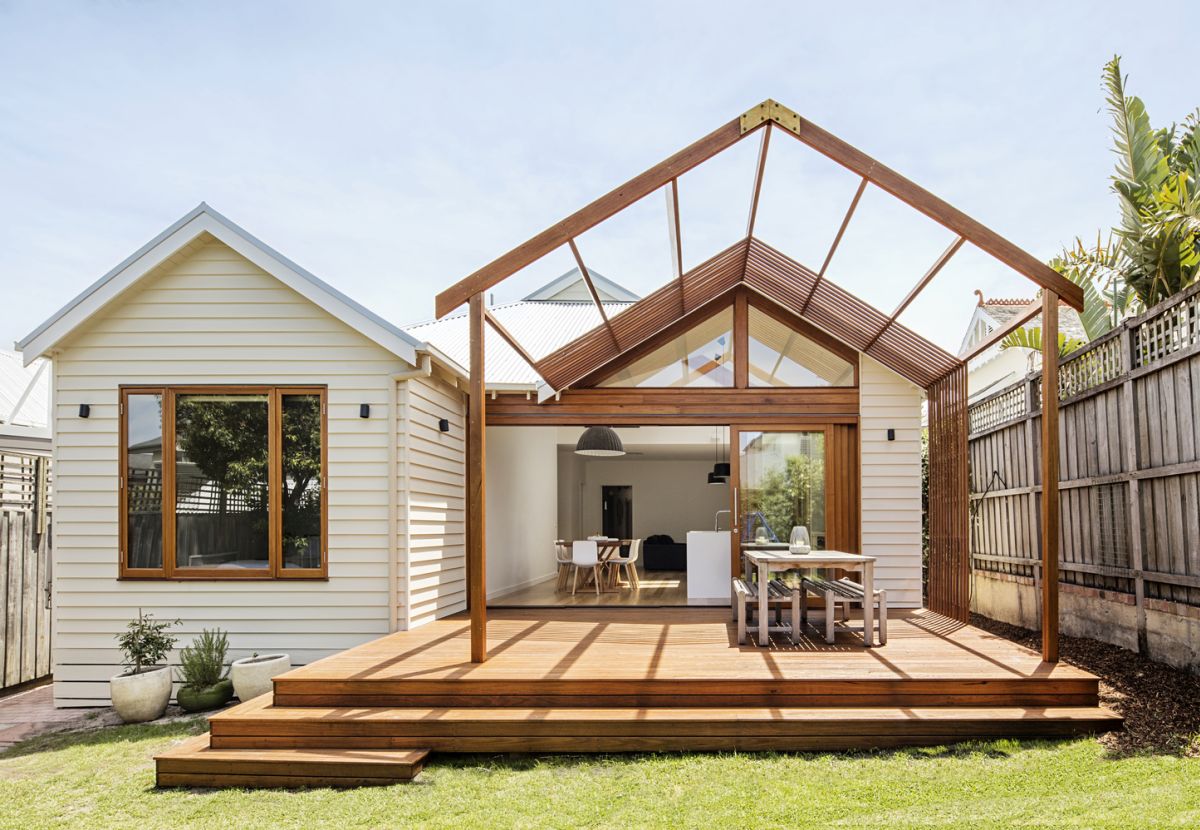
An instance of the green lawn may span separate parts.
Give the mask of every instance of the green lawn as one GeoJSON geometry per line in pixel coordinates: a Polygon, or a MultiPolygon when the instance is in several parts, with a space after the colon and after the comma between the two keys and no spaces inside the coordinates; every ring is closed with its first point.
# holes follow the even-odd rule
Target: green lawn
{"type": "Polygon", "coordinates": [[[203,729],[199,721],[173,725],[128,727],[36,739],[0,755],[0,828],[37,828],[424,827],[706,827],[809,826],[868,827],[880,830],[914,827],[1127,827],[1200,827],[1200,761],[1164,754],[1113,759],[1092,739],[1063,742],[997,742],[942,749],[847,755],[708,754],[586,757],[436,757],[416,783],[352,791],[154,791],[151,755],[175,740],[203,729]]]}

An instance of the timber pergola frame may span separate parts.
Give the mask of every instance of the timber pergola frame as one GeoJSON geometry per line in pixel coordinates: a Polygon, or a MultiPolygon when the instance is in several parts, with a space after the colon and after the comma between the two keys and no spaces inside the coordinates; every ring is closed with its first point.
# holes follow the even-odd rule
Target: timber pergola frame
{"type": "MultiPolygon", "coordinates": [[[[968,241],[1041,287],[1040,308],[1025,309],[1004,333],[1040,312],[1043,317],[1043,376],[1048,389],[1057,389],[1057,329],[1059,300],[1082,311],[1083,290],[1030,254],[921,187],[773,100],[767,100],[537,235],[440,293],[435,300],[439,319],[467,302],[470,328],[470,395],[468,417],[468,595],[471,617],[471,660],[486,660],[485,513],[484,467],[486,411],[484,335],[487,324],[547,381],[544,398],[591,377],[697,309],[735,290],[755,293],[924,388],[929,401],[929,609],[965,622],[969,613],[967,437],[967,360],[955,357],[899,323],[901,315],[968,241]],[[827,279],[826,274],[868,185],[876,186],[956,234],[955,238],[889,316],[827,279]],[[754,231],[771,138],[776,131],[794,138],[861,177],[820,269],[809,269],[754,237],[754,231]],[[601,325],[537,361],[485,307],[483,293],[564,244],[569,248],[600,315],[601,325]],[[670,282],[612,319],[607,315],[576,242],[578,236],[660,188],[665,192],[673,274],[670,282]],[[761,134],[745,237],[690,271],[683,273],[678,177],[754,133],[761,134]]],[[[1058,396],[1046,395],[1043,404],[1043,660],[1057,661],[1058,459],[1058,396]]]]}

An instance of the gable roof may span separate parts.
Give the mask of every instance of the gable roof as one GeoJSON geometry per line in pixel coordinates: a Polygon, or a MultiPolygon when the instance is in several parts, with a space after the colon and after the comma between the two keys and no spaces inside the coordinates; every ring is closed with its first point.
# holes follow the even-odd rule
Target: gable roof
{"type": "Polygon", "coordinates": [[[288,259],[206,204],[202,202],[82,292],[15,345],[23,353],[26,366],[49,352],[96,313],[103,309],[170,257],[205,234],[217,239],[325,311],[410,364],[415,366],[422,343],[288,259]]]}
{"type": "MultiPolygon", "coordinates": [[[[1002,328],[1017,317],[1036,301],[1032,298],[984,298],[981,291],[975,290],[979,300],[974,309],[958,353],[961,357],[967,354],[983,339],[975,337],[978,322],[982,321],[989,333],[1002,328]]],[[[1089,338],[1078,311],[1060,300],[1058,322],[1060,334],[1086,342],[1089,338]]],[[[1041,315],[1037,314],[1022,327],[1029,328],[1041,328],[1041,315]]],[[[977,357],[996,354],[1000,351],[998,343],[977,357]]]]}
{"type": "Polygon", "coordinates": [[[561,390],[597,372],[695,310],[743,286],[806,321],[843,344],[868,355],[914,383],[926,388],[961,364],[957,358],[825,278],[754,237],[741,240],[630,307],[612,320],[610,327],[598,326],[539,361],[535,368],[552,390],[561,390]]]}
{"type": "Polygon", "coordinates": [[[618,318],[586,334],[546,358],[532,358],[549,388],[561,389],[584,378],[696,307],[688,293],[704,295],[709,300],[739,285],[758,292],[843,342],[926,388],[962,369],[963,362],[898,322],[900,316],[961,246],[968,242],[1079,310],[1083,307],[1082,290],[1040,260],[920,186],[770,98],[490,262],[437,295],[435,308],[441,318],[553,251],[567,245],[586,275],[575,239],[658,189],[666,193],[673,268],[672,282],[638,302],[618,318]],[[868,185],[878,189],[956,234],[955,239],[889,317],[826,278],[826,270],[868,185]],[[832,160],[860,178],[859,185],[820,269],[809,269],[763,243],[753,235],[771,136],[777,131],[832,160]],[[679,177],[757,131],[761,139],[755,171],[746,236],[687,274],[682,273],[677,184],[679,177]]]}
{"type": "MultiPolygon", "coordinates": [[[[527,302],[557,301],[562,302],[591,302],[580,267],[575,267],[523,298],[527,302]],[[562,295],[577,286],[583,286],[583,294],[578,301],[562,295]]],[[[634,302],[638,300],[638,296],[593,270],[589,268],[588,274],[602,302],[634,302]]]]}

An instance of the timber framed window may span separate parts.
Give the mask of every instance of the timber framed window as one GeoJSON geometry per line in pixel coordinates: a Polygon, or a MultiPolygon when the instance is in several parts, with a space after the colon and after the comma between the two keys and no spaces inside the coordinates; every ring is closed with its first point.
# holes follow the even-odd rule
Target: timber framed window
{"type": "Polygon", "coordinates": [[[327,574],[327,459],[326,390],[322,387],[262,386],[130,386],[120,388],[120,577],[124,578],[213,579],[324,578],[327,574]]]}

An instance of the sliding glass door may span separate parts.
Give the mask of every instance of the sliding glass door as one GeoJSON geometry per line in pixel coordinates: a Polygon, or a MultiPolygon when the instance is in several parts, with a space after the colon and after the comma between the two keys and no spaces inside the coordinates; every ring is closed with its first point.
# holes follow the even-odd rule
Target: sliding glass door
{"type": "Polygon", "coordinates": [[[786,544],[794,526],[806,527],[813,547],[825,547],[826,482],[824,430],[778,432],[738,431],[738,475],[737,490],[740,541],[746,544],[786,544]]]}

